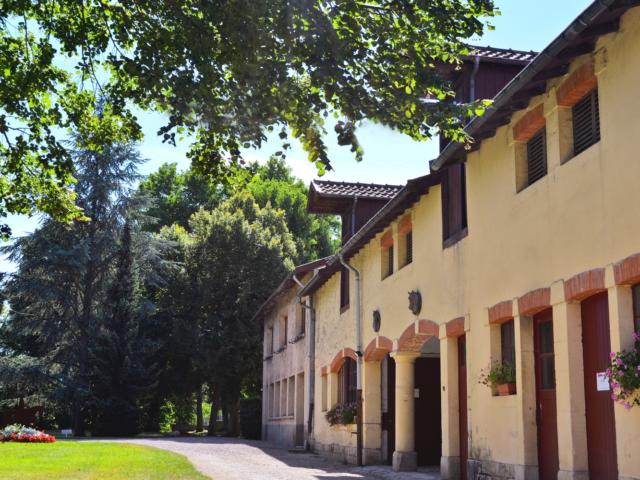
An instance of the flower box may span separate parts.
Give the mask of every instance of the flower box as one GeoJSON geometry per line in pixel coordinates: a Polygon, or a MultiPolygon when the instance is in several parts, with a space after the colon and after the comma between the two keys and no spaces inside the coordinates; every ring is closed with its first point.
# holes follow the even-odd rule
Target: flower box
{"type": "Polygon", "coordinates": [[[499,396],[505,396],[512,395],[516,394],[516,384],[514,383],[504,383],[502,384],[498,384],[496,387],[499,396]]]}

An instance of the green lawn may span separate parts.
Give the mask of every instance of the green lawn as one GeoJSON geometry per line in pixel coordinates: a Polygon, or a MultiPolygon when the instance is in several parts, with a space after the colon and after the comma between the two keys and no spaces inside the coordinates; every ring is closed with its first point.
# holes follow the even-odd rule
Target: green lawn
{"type": "Polygon", "coordinates": [[[9,443],[0,444],[0,479],[7,480],[41,479],[90,480],[104,479],[147,480],[162,480],[203,479],[208,478],[198,472],[186,458],[180,455],[158,449],[134,445],[113,443],[60,441],[53,444],[31,444],[9,443]]]}

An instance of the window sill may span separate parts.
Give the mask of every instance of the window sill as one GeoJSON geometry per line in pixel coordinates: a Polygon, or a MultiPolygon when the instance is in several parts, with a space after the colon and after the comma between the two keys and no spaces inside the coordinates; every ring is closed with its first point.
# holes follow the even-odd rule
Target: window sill
{"type": "Polygon", "coordinates": [[[287,347],[286,346],[286,345],[281,347],[273,353],[275,354],[273,355],[278,354],[279,354],[285,351],[287,347]]]}
{"type": "Polygon", "coordinates": [[[290,420],[294,419],[294,415],[286,415],[288,416],[284,416],[272,417],[268,418],[269,421],[275,421],[290,420]]]}
{"type": "Polygon", "coordinates": [[[453,234],[443,241],[443,249],[449,248],[463,239],[467,236],[468,236],[468,227],[465,227],[465,228],[453,234]]]}
{"type": "Polygon", "coordinates": [[[302,334],[299,334],[291,340],[290,339],[289,344],[294,344],[301,340],[305,338],[305,333],[300,333],[302,334]]]}
{"type": "Polygon", "coordinates": [[[263,358],[263,361],[271,360],[273,358],[273,354],[271,354],[263,358]]]}

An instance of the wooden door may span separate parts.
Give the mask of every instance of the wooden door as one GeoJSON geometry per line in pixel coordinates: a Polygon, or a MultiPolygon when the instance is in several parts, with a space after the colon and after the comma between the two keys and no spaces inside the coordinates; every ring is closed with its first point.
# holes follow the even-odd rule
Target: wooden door
{"type": "Polygon", "coordinates": [[[534,344],[536,388],[536,399],[537,403],[536,410],[539,476],[539,480],[556,480],[559,468],[557,420],[555,366],[552,310],[548,309],[534,316],[534,344]]]}
{"type": "Polygon", "coordinates": [[[610,390],[598,390],[597,374],[606,370],[609,364],[610,340],[608,303],[607,293],[603,292],[590,297],[581,303],[585,399],[588,455],[590,478],[601,480],[618,480],[614,411],[610,390]]]}
{"type": "Polygon", "coordinates": [[[460,479],[467,480],[468,443],[467,391],[466,355],[466,336],[458,336],[458,378],[459,412],[459,447],[460,469],[460,479]]]}
{"type": "Polygon", "coordinates": [[[393,460],[393,454],[395,450],[395,368],[395,361],[391,356],[387,356],[387,412],[383,412],[382,424],[387,433],[387,463],[391,465],[393,460]]]}
{"type": "Polygon", "coordinates": [[[430,465],[440,465],[442,437],[441,432],[441,405],[440,382],[440,358],[418,358],[415,363],[414,378],[414,387],[417,393],[415,400],[415,413],[414,417],[415,427],[415,447],[417,455],[417,462],[419,466],[430,465]]]}

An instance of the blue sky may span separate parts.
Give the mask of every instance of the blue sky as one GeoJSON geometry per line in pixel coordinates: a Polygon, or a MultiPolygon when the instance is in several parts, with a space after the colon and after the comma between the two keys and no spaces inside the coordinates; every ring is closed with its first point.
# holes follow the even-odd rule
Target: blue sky
{"type": "MultiPolygon", "coordinates": [[[[427,162],[437,155],[437,141],[417,142],[380,125],[366,124],[359,130],[359,140],[365,151],[364,160],[360,163],[356,163],[347,148],[338,146],[332,131],[327,139],[333,170],[325,175],[325,179],[400,184],[407,180],[428,173],[427,162]]],[[[496,0],[502,14],[491,21],[496,30],[489,31],[481,38],[471,40],[474,44],[522,50],[541,50],[552,40],[585,8],[590,4],[590,0],[496,0]]],[[[156,134],[159,127],[163,125],[163,118],[160,114],[140,112],[139,118],[143,127],[145,138],[140,147],[141,155],[149,161],[141,167],[141,173],[146,174],[155,171],[163,162],[177,162],[180,168],[188,167],[187,155],[188,143],[179,144],[175,147],[163,144],[156,134]]],[[[292,141],[292,149],[288,155],[288,161],[295,174],[306,181],[315,177],[315,167],[306,160],[306,156],[299,145],[292,141]]],[[[28,218],[21,216],[10,216],[8,222],[16,235],[23,235],[34,230],[38,223],[37,218],[28,218]]],[[[250,159],[265,159],[279,148],[277,142],[269,143],[259,151],[247,151],[246,156],[250,159]]],[[[12,270],[12,265],[0,258],[0,271],[12,270]]]]}

